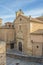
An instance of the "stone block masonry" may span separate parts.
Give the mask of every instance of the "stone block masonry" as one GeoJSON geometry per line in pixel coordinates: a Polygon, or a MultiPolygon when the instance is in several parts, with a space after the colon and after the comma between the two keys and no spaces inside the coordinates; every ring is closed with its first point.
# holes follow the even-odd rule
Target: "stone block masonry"
{"type": "Polygon", "coordinates": [[[6,43],[2,41],[0,41],[0,65],[6,65],[6,43]]]}

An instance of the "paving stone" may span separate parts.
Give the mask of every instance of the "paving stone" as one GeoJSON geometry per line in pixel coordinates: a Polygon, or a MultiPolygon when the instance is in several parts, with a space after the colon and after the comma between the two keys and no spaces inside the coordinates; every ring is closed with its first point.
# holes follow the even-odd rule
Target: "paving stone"
{"type": "Polygon", "coordinates": [[[20,63],[17,65],[43,65],[43,64],[32,62],[27,61],[22,59],[21,61],[21,59],[17,59],[9,57],[7,57],[7,60],[6,65],[16,65],[16,63],[20,63]]]}

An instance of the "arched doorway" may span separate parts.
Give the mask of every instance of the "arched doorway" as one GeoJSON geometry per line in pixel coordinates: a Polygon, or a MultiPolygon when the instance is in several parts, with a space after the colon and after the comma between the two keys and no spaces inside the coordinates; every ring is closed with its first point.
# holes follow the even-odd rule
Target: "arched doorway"
{"type": "Polygon", "coordinates": [[[18,48],[19,46],[19,51],[23,52],[22,51],[22,42],[19,42],[18,48]]]}

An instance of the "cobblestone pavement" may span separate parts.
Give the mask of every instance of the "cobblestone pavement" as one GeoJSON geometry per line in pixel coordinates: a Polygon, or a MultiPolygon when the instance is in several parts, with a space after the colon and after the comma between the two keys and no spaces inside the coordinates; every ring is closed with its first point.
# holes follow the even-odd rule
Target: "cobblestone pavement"
{"type": "Polygon", "coordinates": [[[7,61],[6,64],[9,65],[17,65],[16,63],[20,63],[18,65],[39,65],[43,65],[43,64],[35,63],[36,62],[31,62],[21,59],[17,59],[9,57],[7,57],[7,61]]]}

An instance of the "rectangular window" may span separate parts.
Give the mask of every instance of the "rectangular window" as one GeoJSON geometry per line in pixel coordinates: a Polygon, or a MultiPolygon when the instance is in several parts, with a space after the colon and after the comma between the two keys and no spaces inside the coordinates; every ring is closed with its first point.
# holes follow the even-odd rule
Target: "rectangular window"
{"type": "Polygon", "coordinates": [[[10,48],[13,49],[14,49],[14,43],[10,43],[10,48]]]}

